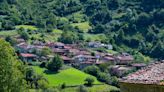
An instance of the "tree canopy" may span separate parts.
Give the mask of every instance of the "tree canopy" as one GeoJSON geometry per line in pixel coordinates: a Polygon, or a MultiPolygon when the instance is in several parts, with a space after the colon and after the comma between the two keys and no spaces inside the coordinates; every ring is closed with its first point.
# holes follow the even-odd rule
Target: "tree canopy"
{"type": "Polygon", "coordinates": [[[0,71],[1,69],[0,74],[0,87],[1,85],[0,90],[2,92],[25,92],[27,91],[24,78],[25,77],[24,75],[24,71],[23,66],[17,58],[16,53],[15,55],[14,49],[9,45],[10,44],[4,41],[5,40],[0,39],[0,71]]]}

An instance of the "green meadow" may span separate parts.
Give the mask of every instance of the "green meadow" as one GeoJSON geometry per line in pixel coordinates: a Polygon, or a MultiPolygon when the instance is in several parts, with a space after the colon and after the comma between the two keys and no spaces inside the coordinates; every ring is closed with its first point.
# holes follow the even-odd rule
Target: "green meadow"
{"type": "Polygon", "coordinates": [[[63,84],[64,83],[68,86],[70,86],[81,85],[85,83],[85,82],[84,80],[88,77],[93,77],[95,80],[94,84],[101,84],[101,82],[100,82],[94,77],[90,75],[78,70],[74,68],[64,69],[66,70],[60,70],[59,73],[54,74],[52,73],[49,74],[45,73],[46,68],[45,70],[45,68],[41,68],[37,66],[33,66],[33,69],[37,72],[35,73],[41,74],[46,78],[47,78],[48,81],[50,86],[58,86],[63,84]]]}
{"type": "Polygon", "coordinates": [[[17,28],[16,29],[22,28],[32,30],[37,30],[38,28],[34,26],[30,25],[19,25],[15,27],[17,28]]]}

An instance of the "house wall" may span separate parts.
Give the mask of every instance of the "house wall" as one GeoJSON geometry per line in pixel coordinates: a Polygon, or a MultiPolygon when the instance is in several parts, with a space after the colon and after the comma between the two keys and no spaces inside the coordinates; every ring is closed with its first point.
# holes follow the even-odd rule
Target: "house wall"
{"type": "Polygon", "coordinates": [[[120,86],[121,92],[164,92],[164,84],[163,86],[161,85],[150,85],[140,84],[126,83],[120,83],[120,86]]]}

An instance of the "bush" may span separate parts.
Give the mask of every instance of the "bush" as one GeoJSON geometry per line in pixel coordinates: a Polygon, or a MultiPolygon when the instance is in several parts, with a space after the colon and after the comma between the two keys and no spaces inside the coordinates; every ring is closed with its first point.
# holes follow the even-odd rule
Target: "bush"
{"type": "Polygon", "coordinates": [[[83,85],[80,85],[78,88],[77,92],[88,92],[87,88],[83,85]]]}
{"type": "Polygon", "coordinates": [[[57,71],[61,68],[63,64],[63,60],[61,59],[59,55],[55,55],[52,61],[50,61],[47,65],[47,69],[54,72],[59,72],[57,71]]]}
{"type": "Polygon", "coordinates": [[[56,88],[49,88],[45,90],[42,90],[42,92],[61,92],[56,88]]]}
{"type": "Polygon", "coordinates": [[[100,71],[100,69],[96,66],[92,65],[94,66],[89,66],[85,68],[84,67],[84,72],[90,74],[94,76],[97,76],[100,71]]]}
{"type": "Polygon", "coordinates": [[[42,68],[46,67],[46,62],[42,62],[40,65],[41,69],[42,68]]]}
{"type": "Polygon", "coordinates": [[[109,92],[120,92],[120,90],[114,90],[114,89],[109,92]]]}
{"type": "Polygon", "coordinates": [[[61,89],[65,89],[66,88],[66,84],[64,82],[61,86],[61,89]]]}
{"type": "Polygon", "coordinates": [[[85,85],[90,86],[92,86],[94,82],[94,78],[90,77],[89,77],[84,80],[86,81],[85,85]]]}
{"type": "Polygon", "coordinates": [[[76,32],[67,31],[62,33],[60,39],[59,37],[59,41],[60,41],[66,44],[71,44],[78,41],[79,39],[79,38],[76,32]]]}
{"type": "Polygon", "coordinates": [[[52,50],[50,48],[46,47],[44,48],[43,48],[41,52],[41,56],[44,56],[52,54],[52,50]]]}
{"type": "Polygon", "coordinates": [[[108,83],[110,80],[110,75],[109,75],[105,73],[101,72],[97,74],[99,75],[97,77],[99,81],[108,83]]]}
{"type": "Polygon", "coordinates": [[[118,82],[118,78],[114,76],[115,77],[111,77],[110,82],[110,84],[114,86],[119,87],[118,82]]]}

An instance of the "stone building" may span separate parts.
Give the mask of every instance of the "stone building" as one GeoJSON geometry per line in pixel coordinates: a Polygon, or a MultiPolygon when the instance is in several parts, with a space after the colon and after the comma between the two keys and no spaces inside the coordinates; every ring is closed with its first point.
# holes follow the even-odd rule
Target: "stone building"
{"type": "Polygon", "coordinates": [[[121,92],[164,92],[164,62],[159,62],[151,64],[144,68],[132,74],[128,75],[128,76],[123,78],[120,80],[120,84],[121,92]]]}

